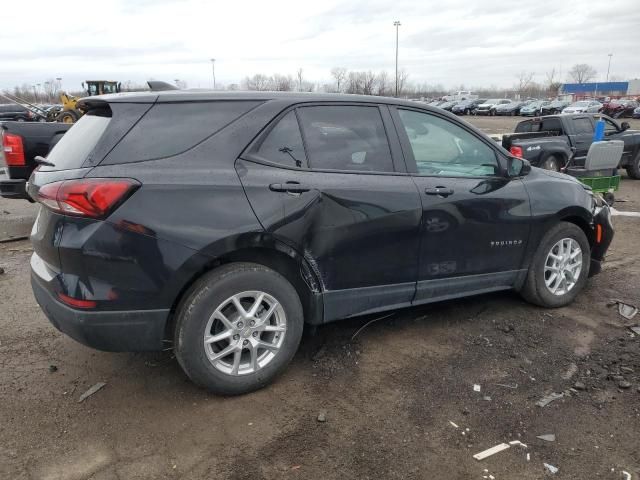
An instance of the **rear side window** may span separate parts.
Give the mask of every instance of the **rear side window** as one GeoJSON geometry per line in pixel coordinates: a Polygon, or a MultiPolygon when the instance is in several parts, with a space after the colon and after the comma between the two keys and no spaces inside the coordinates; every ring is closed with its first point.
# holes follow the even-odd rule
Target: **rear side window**
{"type": "Polygon", "coordinates": [[[325,169],[355,171],[390,172],[394,170],[388,141],[379,109],[374,106],[314,106],[300,108],[298,112],[305,141],[309,161],[311,169],[325,169]]]}
{"type": "Polygon", "coordinates": [[[294,111],[291,111],[282,118],[261,143],[255,151],[255,155],[265,160],[287,166],[299,168],[306,164],[306,158],[301,135],[297,119],[294,111]]]}
{"type": "Polygon", "coordinates": [[[126,135],[102,163],[107,164],[125,163],[157,159],[173,156],[185,152],[223,128],[260,103],[253,101],[213,101],[210,102],[161,103],[154,105],[126,135]]]}
{"type": "Polygon", "coordinates": [[[47,156],[47,160],[55,165],[53,167],[45,166],[40,167],[41,171],[64,170],[81,168],[86,159],[94,148],[105,131],[111,120],[111,115],[106,113],[102,114],[98,111],[85,115],[62,136],[47,156]]]}
{"type": "Polygon", "coordinates": [[[593,133],[593,127],[590,120],[587,118],[574,118],[573,121],[575,131],[579,134],[589,133],[593,133]]]}

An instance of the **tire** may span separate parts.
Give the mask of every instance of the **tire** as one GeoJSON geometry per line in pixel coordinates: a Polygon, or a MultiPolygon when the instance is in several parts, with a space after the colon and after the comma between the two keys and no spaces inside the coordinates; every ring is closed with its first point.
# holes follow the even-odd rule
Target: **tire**
{"type": "MultiPolygon", "coordinates": [[[[590,247],[584,232],[574,224],[566,222],[560,222],[546,233],[534,255],[524,284],[520,293],[524,299],[533,304],[548,308],[557,308],[567,305],[572,302],[585,285],[587,281],[590,264],[590,247]],[[579,274],[573,285],[569,287],[571,282],[569,274],[561,274],[568,281],[565,285],[566,292],[561,285],[556,294],[552,293],[551,288],[559,281],[552,278],[553,272],[549,271],[545,272],[547,262],[551,261],[550,253],[556,251],[559,241],[569,245],[569,240],[580,247],[581,264],[579,274]],[[551,287],[547,287],[547,281],[551,281],[551,287]]],[[[574,268],[574,272],[578,269],[574,268]]]]}
{"type": "Polygon", "coordinates": [[[605,192],[603,195],[603,197],[605,201],[609,206],[613,206],[615,201],[615,197],[613,193],[609,192],[605,192]]]}
{"type": "Polygon", "coordinates": [[[635,158],[626,166],[626,170],[629,177],[635,180],[640,180],[640,152],[638,152],[635,158]]]}
{"type": "Polygon", "coordinates": [[[56,121],[69,124],[74,123],[78,120],[79,116],[76,112],[72,110],[67,110],[69,111],[64,111],[59,114],[56,118],[56,121]]]}
{"type": "Polygon", "coordinates": [[[463,113],[465,115],[469,115],[470,113],[469,109],[465,109],[463,113]]]}
{"type": "Polygon", "coordinates": [[[296,290],[282,275],[261,265],[249,263],[232,263],[213,270],[199,279],[185,295],[176,313],[175,342],[174,350],[179,363],[189,378],[195,383],[214,393],[224,395],[236,395],[250,392],[264,387],[283,371],[293,357],[299,345],[303,330],[303,310],[296,290]],[[263,294],[259,310],[251,317],[241,317],[232,298],[238,298],[246,313],[254,305],[259,294],[263,294]],[[224,334],[229,336],[205,345],[205,331],[209,337],[224,334]],[[267,321],[271,331],[261,331],[260,319],[267,321]],[[257,345],[256,341],[278,349],[274,350],[257,345]],[[272,308],[276,308],[268,318],[263,318],[272,308]],[[214,312],[220,312],[225,316],[214,317],[214,312]],[[274,331],[284,327],[285,331],[274,331]],[[235,297],[239,294],[247,294],[241,297],[235,297]],[[226,323],[218,318],[226,318],[226,323]],[[255,347],[255,356],[251,357],[255,347]],[[221,354],[218,358],[209,358],[221,354]]]}
{"type": "Polygon", "coordinates": [[[540,165],[540,169],[541,168],[552,171],[559,172],[560,170],[560,163],[559,159],[555,156],[551,155],[545,159],[540,165]]]}

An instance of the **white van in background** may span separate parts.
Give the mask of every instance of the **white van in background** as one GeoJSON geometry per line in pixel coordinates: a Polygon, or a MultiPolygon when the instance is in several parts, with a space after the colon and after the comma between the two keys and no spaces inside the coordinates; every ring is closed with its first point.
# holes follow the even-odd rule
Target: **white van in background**
{"type": "Polygon", "coordinates": [[[456,101],[471,100],[475,100],[479,98],[479,96],[470,91],[457,91],[459,92],[452,93],[443,97],[443,100],[448,101],[456,101]]]}

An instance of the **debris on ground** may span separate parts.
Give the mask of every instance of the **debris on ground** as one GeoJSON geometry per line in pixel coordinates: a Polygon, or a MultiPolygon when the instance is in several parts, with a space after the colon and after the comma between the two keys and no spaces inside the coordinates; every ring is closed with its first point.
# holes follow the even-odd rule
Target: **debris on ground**
{"type": "Polygon", "coordinates": [[[567,371],[562,374],[561,377],[564,380],[569,380],[577,373],[578,369],[577,365],[575,363],[571,363],[568,368],[567,371]]]}
{"type": "Polygon", "coordinates": [[[480,392],[481,390],[481,386],[478,384],[474,384],[473,387],[474,392],[480,392]]]}
{"type": "Polygon", "coordinates": [[[358,334],[371,324],[376,322],[390,317],[394,315],[396,313],[394,312],[374,319],[368,322],[361,327],[355,332],[351,338],[351,342],[355,339],[358,334]]]}
{"type": "Polygon", "coordinates": [[[618,313],[622,316],[628,320],[633,319],[638,312],[638,308],[635,306],[616,299],[613,299],[608,305],[612,306],[618,304],[618,313]]]}
{"type": "Polygon", "coordinates": [[[50,373],[54,373],[57,372],[58,368],[56,365],[50,364],[52,365],[49,365],[48,369],[50,373]]]}
{"type": "Polygon", "coordinates": [[[632,477],[630,473],[626,471],[622,471],[623,477],[624,475],[624,480],[632,480],[632,477]]]}
{"type": "Polygon", "coordinates": [[[582,391],[586,390],[586,386],[583,382],[579,381],[576,381],[573,387],[576,390],[582,391]]]}
{"type": "Polygon", "coordinates": [[[95,394],[96,393],[105,386],[106,386],[106,382],[98,382],[91,387],[80,396],[78,402],[79,403],[83,402],[85,399],[95,394]]]}
{"type": "Polygon", "coordinates": [[[0,267],[0,275],[4,274],[5,273],[5,269],[2,267],[0,267]]]}
{"type": "Polygon", "coordinates": [[[536,438],[549,442],[555,442],[556,438],[555,434],[543,434],[545,435],[540,435],[536,437],[536,438]]]}
{"type": "Polygon", "coordinates": [[[565,393],[558,393],[554,392],[544,397],[537,402],[536,401],[536,405],[540,407],[544,407],[550,403],[563,397],[565,393]]]}
{"type": "Polygon", "coordinates": [[[493,399],[489,396],[484,396],[483,399],[485,401],[490,401],[493,399]]]}
{"type": "Polygon", "coordinates": [[[527,448],[527,445],[518,440],[514,440],[509,442],[509,445],[513,446],[517,445],[518,446],[524,447],[522,448],[527,448]]]}
{"type": "Polygon", "coordinates": [[[558,472],[559,470],[560,469],[552,465],[545,463],[543,465],[550,473],[554,474],[558,472]]]}
{"type": "Polygon", "coordinates": [[[625,380],[621,380],[618,384],[618,387],[622,389],[627,389],[631,387],[632,385],[631,383],[625,380]]]}
{"type": "Polygon", "coordinates": [[[320,410],[320,411],[317,417],[317,421],[321,423],[325,423],[327,419],[327,414],[326,410],[320,410]]]}
{"type": "Polygon", "coordinates": [[[503,384],[497,383],[496,386],[498,386],[511,389],[516,389],[518,388],[518,384],[517,383],[511,384],[503,384]]]}
{"type": "Polygon", "coordinates": [[[455,423],[451,421],[448,422],[453,426],[453,427],[457,429],[458,428],[460,427],[455,423]]]}
{"type": "Polygon", "coordinates": [[[510,445],[506,443],[502,443],[491,448],[481,452],[474,455],[473,454],[473,458],[479,461],[489,457],[504,450],[509,449],[510,445]]]}
{"type": "Polygon", "coordinates": [[[637,335],[639,335],[640,337],[640,325],[635,325],[637,326],[633,326],[629,327],[630,330],[637,335]]]}

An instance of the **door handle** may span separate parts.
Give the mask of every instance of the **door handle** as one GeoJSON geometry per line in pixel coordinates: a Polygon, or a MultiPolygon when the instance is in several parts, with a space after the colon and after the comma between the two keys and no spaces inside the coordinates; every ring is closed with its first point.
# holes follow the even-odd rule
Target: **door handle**
{"type": "Polygon", "coordinates": [[[438,187],[429,187],[425,188],[425,194],[430,195],[435,195],[439,196],[446,197],[453,194],[454,190],[451,188],[440,186],[436,186],[438,187]]]}
{"type": "Polygon", "coordinates": [[[307,192],[311,190],[311,187],[297,182],[288,182],[286,183],[278,183],[270,184],[269,187],[270,190],[276,192],[299,193],[307,192]]]}

